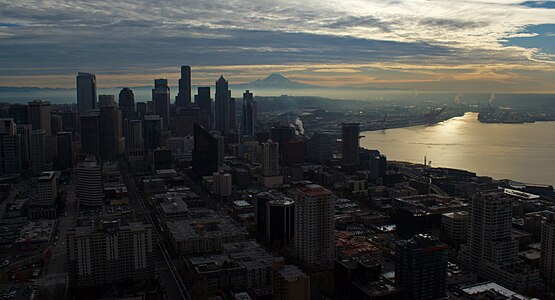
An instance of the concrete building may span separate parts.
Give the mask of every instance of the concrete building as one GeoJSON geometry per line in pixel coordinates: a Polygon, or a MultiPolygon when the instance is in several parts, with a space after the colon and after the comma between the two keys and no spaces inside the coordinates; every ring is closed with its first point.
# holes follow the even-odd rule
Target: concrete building
{"type": "Polygon", "coordinates": [[[16,125],[11,118],[0,119],[0,176],[5,175],[18,175],[22,173],[22,144],[21,135],[17,133],[16,125]]]}
{"type": "Polygon", "coordinates": [[[213,190],[214,194],[220,197],[227,197],[231,196],[232,192],[232,175],[228,173],[220,172],[216,172],[214,173],[213,174],[213,190]]]}
{"type": "Polygon", "coordinates": [[[299,188],[294,192],[295,208],[295,253],[302,264],[306,267],[313,270],[325,270],[333,267],[333,262],[335,258],[334,221],[335,223],[335,194],[319,185],[311,184],[299,188]]]}
{"type": "Polygon", "coordinates": [[[30,217],[33,219],[43,219],[41,218],[51,219],[56,218],[56,208],[57,188],[55,174],[52,170],[51,172],[43,172],[38,179],[36,186],[32,207],[30,210],[30,217]]]}
{"type": "Polygon", "coordinates": [[[152,99],[154,107],[154,113],[159,116],[162,120],[163,129],[166,130],[169,128],[170,120],[170,90],[167,79],[154,79],[154,87],[152,90],[152,99]]]}
{"type": "Polygon", "coordinates": [[[274,300],[310,300],[310,277],[301,270],[296,265],[285,265],[282,263],[275,263],[273,269],[273,291],[272,295],[274,300]]]}
{"type": "Polygon", "coordinates": [[[134,149],[143,148],[143,135],[142,120],[138,119],[128,120],[124,123],[125,125],[124,129],[125,135],[126,149],[134,149]]]}
{"type": "Polygon", "coordinates": [[[262,143],[261,149],[262,153],[262,161],[261,159],[262,165],[262,170],[261,175],[267,177],[277,176],[280,174],[279,163],[279,144],[270,140],[265,143],[262,143]]]}
{"type": "Polygon", "coordinates": [[[59,132],[57,135],[57,147],[58,145],[56,164],[56,169],[61,170],[69,169],[73,167],[74,162],[73,141],[71,132],[59,132]]]}
{"type": "Polygon", "coordinates": [[[541,284],[538,270],[524,264],[517,259],[518,247],[518,241],[512,238],[512,219],[514,198],[506,194],[501,190],[491,190],[477,193],[471,198],[470,225],[466,243],[461,246],[460,257],[462,262],[470,268],[477,272],[479,276],[498,283],[506,287],[520,291],[539,288],[541,284]]]}
{"type": "Polygon", "coordinates": [[[80,114],[88,112],[94,109],[97,107],[96,103],[97,99],[96,88],[96,77],[94,74],[79,72],[76,79],[77,89],[77,97],[78,113],[80,114]]]}
{"type": "Polygon", "coordinates": [[[31,146],[32,126],[29,124],[16,124],[16,132],[20,135],[21,143],[21,153],[22,169],[28,169],[31,165],[31,146]]]}
{"type": "Polygon", "coordinates": [[[68,270],[69,287],[75,289],[96,286],[103,286],[127,280],[141,281],[155,278],[155,251],[153,231],[152,226],[137,222],[127,222],[123,220],[105,220],[95,220],[92,225],[89,219],[83,224],[79,224],[72,229],[68,231],[66,238],[66,259],[68,270]]]}
{"type": "Polygon", "coordinates": [[[360,146],[359,145],[359,123],[343,123],[342,126],[342,155],[343,153],[342,162],[345,165],[354,165],[358,164],[359,160],[359,156],[358,154],[360,146]]]}
{"type": "Polygon", "coordinates": [[[307,143],[307,156],[311,159],[317,161],[327,161],[333,159],[334,146],[335,138],[330,134],[326,133],[317,131],[315,132],[307,143]]]}
{"type": "Polygon", "coordinates": [[[45,136],[50,136],[52,132],[51,127],[51,117],[50,102],[46,101],[39,100],[35,100],[28,103],[29,111],[29,121],[32,126],[32,130],[45,129],[45,136]]]}
{"type": "Polygon", "coordinates": [[[426,235],[416,235],[408,240],[397,241],[396,252],[395,283],[405,289],[405,299],[410,300],[442,299],[446,297],[447,263],[448,247],[432,236],[426,235]]]}
{"type": "Polygon", "coordinates": [[[467,232],[470,224],[470,216],[469,212],[465,211],[461,211],[459,212],[446,213],[442,215],[442,223],[441,227],[443,236],[449,241],[459,244],[465,241],[467,236],[467,232]]]}
{"type": "Polygon", "coordinates": [[[83,163],[79,167],[77,173],[78,182],[77,188],[79,200],[79,204],[82,206],[94,207],[95,206],[101,206],[103,201],[103,187],[101,166],[97,164],[97,161],[92,157],[87,157],[83,163]]]}
{"type": "Polygon", "coordinates": [[[46,156],[46,138],[45,140],[46,131],[43,129],[39,129],[37,130],[33,130],[31,136],[31,147],[30,151],[31,157],[31,169],[33,174],[38,175],[45,171],[47,171],[48,167],[46,156]]]}
{"type": "Polygon", "coordinates": [[[542,225],[541,234],[541,250],[540,267],[540,271],[542,275],[545,279],[548,285],[555,285],[555,215],[551,215],[542,225]]]}

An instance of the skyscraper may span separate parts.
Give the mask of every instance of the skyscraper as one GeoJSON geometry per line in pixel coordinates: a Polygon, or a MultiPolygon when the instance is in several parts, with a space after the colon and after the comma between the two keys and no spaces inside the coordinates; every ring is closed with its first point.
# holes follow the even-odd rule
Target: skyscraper
{"type": "Polygon", "coordinates": [[[128,88],[124,88],[120,91],[119,96],[119,110],[121,111],[122,117],[122,126],[125,119],[126,119],[130,120],[134,118],[135,114],[135,105],[134,94],[132,90],[128,88]]]}
{"type": "Polygon", "coordinates": [[[222,75],[216,82],[215,107],[215,126],[216,130],[219,130],[222,135],[227,133],[230,129],[230,99],[230,92],[228,88],[228,83],[222,75]]]}
{"type": "Polygon", "coordinates": [[[447,263],[448,247],[437,239],[428,235],[415,235],[412,239],[397,242],[396,249],[396,254],[395,283],[401,286],[405,291],[405,299],[416,300],[439,299],[445,298],[447,273],[447,263]]]}
{"type": "Polygon", "coordinates": [[[98,139],[99,137],[99,155],[102,160],[115,160],[119,153],[119,147],[121,135],[121,128],[120,113],[115,106],[113,95],[99,95],[99,108],[100,106],[99,122],[98,126],[99,130],[98,139]]]}
{"type": "Polygon", "coordinates": [[[247,90],[243,95],[242,119],[242,124],[241,128],[242,132],[242,135],[246,135],[251,136],[254,134],[254,121],[253,98],[253,94],[247,90]]]}
{"type": "Polygon", "coordinates": [[[280,172],[279,165],[279,144],[270,140],[267,142],[262,144],[262,176],[270,177],[271,176],[278,176],[280,172]]]}
{"type": "Polygon", "coordinates": [[[32,208],[30,210],[31,217],[34,219],[38,219],[45,218],[49,219],[56,218],[56,208],[57,188],[55,174],[52,170],[49,172],[43,172],[38,179],[34,195],[32,208]]]}
{"type": "Polygon", "coordinates": [[[136,120],[131,120],[127,122],[125,128],[126,136],[125,140],[127,149],[132,148],[143,148],[143,137],[142,120],[138,119],[134,119],[136,120]]]}
{"type": "Polygon", "coordinates": [[[306,267],[315,271],[328,269],[333,267],[335,256],[335,238],[334,234],[335,210],[335,195],[330,191],[316,184],[311,184],[299,188],[294,192],[295,208],[295,249],[296,255],[302,264],[306,267]]]}
{"type": "Polygon", "coordinates": [[[77,95],[78,113],[85,113],[96,108],[97,95],[96,92],[96,77],[94,74],[79,72],[76,79],[77,83],[77,95]]]}
{"type": "Polygon", "coordinates": [[[77,289],[86,287],[110,285],[114,282],[121,282],[127,280],[143,281],[155,278],[155,251],[153,231],[152,226],[138,222],[129,222],[124,219],[113,220],[109,219],[103,219],[96,221],[88,220],[78,224],[67,232],[66,241],[67,245],[66,260],[70,288],[77,289]]]}
{"type": "Polygon", "coordinates": [[[540,270],[542,275],[545,279],[548,285],[555,286],[555,213],[554,213],[548,217],[548,219],[542,224],[541,233],[541,247],[540,270]]]}
{"type": "Polygon", "coordinates": [[[517,259],[518,247],[518,240],[512,239],[512,219],[514,198],[505,194],[502,189],[478,192],[471,198],[470,226],[465,244],[461,245],[461,261],[470,268],[477,272],[479,276],[518,291],[522,291],[539,287],[541,283],[538,270],[526,266],[517,259]]]}
{"type": "Polygon", "coordinates": [[[198,176],[206,176],[212,174],[218,170],[218,142],[212,135],[199,125],[195,123],[194,126],[194,148],[192,152],[192,171],[198,176]]]}
{"type": "Polygon", "coordinates": [[[294,236],[294,224],[295,218],[294,211],[295,203],[292,199],[285,197],[271,200],[266,204],[266,240],[269,242],[271,247],[286,247],[292,245],[294,236]]]}
{"type": "Polygon", "coordinates": [[[86,157],[84,162],[79,165],[77,175],[77,188],[80,206],[86,206],[90,207],[95,206],[101,206],[103,198],[103,187],[101,166],[98,165],[96,159],[92,156],[86,157]]]}
{"type": "Polygon", "coordinates": [[[22,173],[22,148],[21,135],[17,133],[16,125],[11,118],[0,119],[2,128],[0,128],[0,175],[18,175],[22,173]]]}
{"type": "Polygon", "coordinates": [[[146,115],[143,120],[143,140],[145,151],[145,155],[148,155],[148,152],[154,150],[162,145],[161,135],[162,129],[162,119],[157,115],[146,115]]]}
{"type": "Polygon", "coordinates": [[[359,149],[359,123],[342,123],[342,155],[343,153],[342,163],[345,165],[354,165],[358,164],[359,160],[359,155],[358,157],[359,149]]]}
{"type": "Polygon", "coordinates": [[[181,77],[178,82],[178,94],[176,97],[176,105],[179,109],[179,107],[185,107],[191,104],[191,70],[190,66],[181,66],[181,77]]]}
{"type": "Polygon", "coordinates": [[[22,168],[25,169],[29,168],[31,164],[31,144],[32,126],[29,124],[16,124],[16,132],[20,135],[21,139],[21,152],[22,168]]]}
{"type": "Polygon", "coordinates": [[[14,118],[14,122],[17,124],[29,124],[29,115],[28,106],[24,104],[11,104],[9,108],[8,113],[9,116],[14,118]]]}
{"type": "Polygon", "coordinates": [[[170,90],[167,79],[154,79],[154,89],[152,89],[152,99],[154,107],[154,113],[159,116],[162,120],[163,124],[163,129],[166,130],[168,129],[170,122],[169,118],[170,116],[170,90]]]}
{"type": "Polygon", "coordinates": [[[93,110],[88,112],[80,114],[81,148],[81,152],[84,154],[88,154],[93,155],[97,157],[100,155],[100,146],[99,142],[100,128],[100,110],[93,110]]]}
{"type": "Polygon", "coordinates": [[[73,149],[72,132],[59,132],[57,135],[57,143],[58,149],[57,153],[56,168],[59,170],[64,170],[73,167],[73,162],[74,158],[73,149]]]}
{"type": "Polygon", "coordinates": [[[31,146],[30,150],[31,158],[31,167],[33,175],[40,175],[42,172],[47,171],[48,167],[46,159],[46,143],[45,139],[46,131],[43,129],[39,129],[37,130],[33,130],[31,136],[31,146]]]}
{"type": "Polygon", "coordinates": [[[35,100],[28,103],[29,111],[29,121],[32,126],[33,130],[41,129],[45,129],[45,135],[50,137],[51,133],[51,117],[50,102],[46,101],[39,100],[35,100]]]}
{"type": "Polygon", "coordinates": [[[201,113],[201,125],[207,129],[211,129],[213,125],[212,107],[212,103],[210,93],[210,87],[198,87],[197,95],[195,95],[195,102],[200,109],[201,113]]]}

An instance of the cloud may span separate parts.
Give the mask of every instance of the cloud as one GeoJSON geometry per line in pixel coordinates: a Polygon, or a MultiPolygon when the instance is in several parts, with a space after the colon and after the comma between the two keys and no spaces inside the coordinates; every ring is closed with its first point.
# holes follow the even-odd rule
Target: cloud
{"type": "MultiPolygon", "coordinates": [[[[388,77],[394,65],[410,65],[417,69],[403,71],[417,77],[414,81],[431,80],[425,76],[446,76],[424,67],[448,69],[455,65],[471,65],[471,70],[459,71],[458,80],[465,80],[471,76],[486,77],[490,80],[509,80],[522,77],[534,78],[534,69],[553,73],[553,56],[545,51],[542,44],[531,47],[506,44],[507,39],[534,36],[538,33],[526,31],[530,26],[554,23],[555,12],[546,1],[487,0],[459,1],[455,6],[451,0],[401,0],[397,1],[375,0],[341,0],[319,1],[266,0],[194,1],[190,0],[148,1],[134,0],[106,1],[63,0],[55,1],[23,0],[14,1],[0,0],[2,55],[0,59],[0,86],[12,76],[72,76],[79,70],[96,71],[108,75],[158,74],[182,64],[216,69],[199,71],[202,81],[230,66],[274,66],[276,70],[285,66],[318,65],[322,68],[291,69],[290,73],[308,77],[310,72],[331,76],[342,71],[329,65],[350,64],[355,66],[342,73],[358,71],[360,66],[381,62],[388,66],[375,78],[388,77]],[[511,68],[527,69],[526,75],[512,75],[484,72],[490,66],[499,64],[511,68]]],[[[260,75],[262,68],[246,67],[233,73],[245,80],[260,75]]],[[[359,77],[355,82],[366,82],[359,77]]]]}

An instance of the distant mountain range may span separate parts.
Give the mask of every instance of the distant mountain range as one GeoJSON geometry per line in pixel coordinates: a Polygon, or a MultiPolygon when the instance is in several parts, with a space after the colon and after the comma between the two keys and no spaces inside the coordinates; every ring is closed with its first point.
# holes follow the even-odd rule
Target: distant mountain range
{"type": "Polygon", "coordinates": [[[233,87],[237,87],[239,88],[243,87],[248,88],[277,89],[296,89],[319,88],[323,88],[315,85],[306,84],[291,80],[280,74],[275,73],[270,75],[263,79],[258,79],[252,82],[244,84],[233,85],[233,87]]]}

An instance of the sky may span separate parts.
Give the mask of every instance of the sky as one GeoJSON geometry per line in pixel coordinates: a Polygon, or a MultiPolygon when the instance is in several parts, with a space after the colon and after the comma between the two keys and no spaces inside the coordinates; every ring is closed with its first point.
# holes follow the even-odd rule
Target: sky
{"type": "Polygon", "coordinates": [[[77,71],[96,73],[99,87],[141,86],[152,85],[153,78],[168,78],[175,86],[181,65],[192,65],[193,85],[211,85],[222,73],[232,83],[246,83],[277,72],[302,83],[326,86],[347,86],[425,91],[476,92],[518,92],[555,93],[555,1],[474,0],[470,1],[436,0],[329,0],[325,1],[255,0],[201,1],[177,0],[155,1],[127,0],[110,1],[54,0],[0,0],[0,86],[73,88],[77,71]]]}

